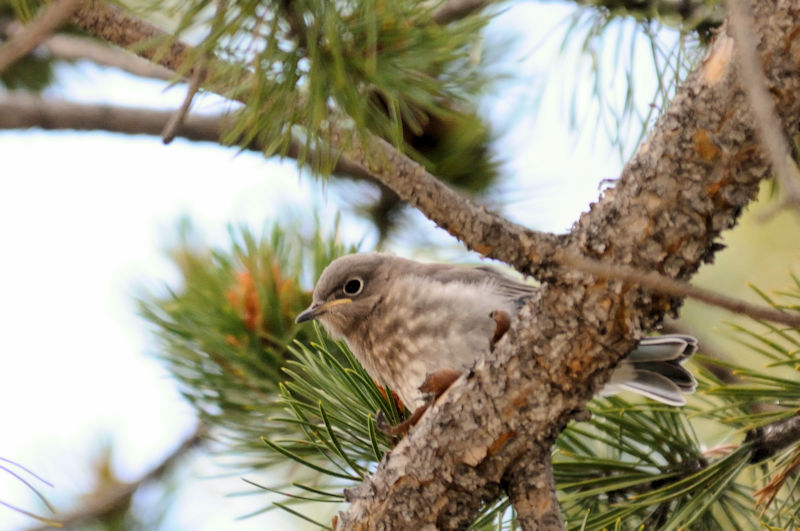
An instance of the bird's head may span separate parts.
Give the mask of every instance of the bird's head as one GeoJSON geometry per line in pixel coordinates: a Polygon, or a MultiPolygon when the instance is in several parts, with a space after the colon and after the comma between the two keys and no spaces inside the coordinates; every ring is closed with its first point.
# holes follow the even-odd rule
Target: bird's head
{"type": "Polygon", "coordinates": [[[296,323],[318,319],[330,334],[336,337],[346,337],[359,324],[369,317],[375,307],[381,299],[390,277],[390,267],[395,261],[405,262],[405,260],[380,253],[365,253],[344,256],[333,261],[325,268],[314,289],[311,305],[296,317],[296,323]]]}

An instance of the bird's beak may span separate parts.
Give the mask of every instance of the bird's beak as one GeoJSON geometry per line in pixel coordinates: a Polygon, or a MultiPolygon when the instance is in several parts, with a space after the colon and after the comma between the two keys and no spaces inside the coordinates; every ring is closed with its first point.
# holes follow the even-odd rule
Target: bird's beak
{"type": "Polygon", "coordinates": [[[308,308],[299,314],[296,318],[295,323],[300,323],[315,319],[326,312],[332,307],[339,305],[352,303],[352,299],[348,298],[343,298],[339,299],[335,299],[322,304],[313,304],[308,308]]]}

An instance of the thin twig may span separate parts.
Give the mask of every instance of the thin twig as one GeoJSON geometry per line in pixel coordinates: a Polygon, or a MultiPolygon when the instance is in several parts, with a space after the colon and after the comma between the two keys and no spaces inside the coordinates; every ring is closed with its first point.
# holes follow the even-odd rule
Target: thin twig
{"type": "Polygon", "coordinates": [[[800,173],[791,155],[791,151],[782,129],[782,122],[777,114],[772,98],[768,92],[762,64],[755,37],[756,29],[750,5],[743,0],[727,0],[731,24],[731,31],[738,48],[740,63],[740,79],[746,93],[755,118],[755,128],[768,155],[771,165],[786,196],[785,202],[800,209],[800,173]]]}
{"type": "MultiPolygon", "coordinates": [[[[76,511],[58,517],[58,521],[66,528],[72,528],[96,520],[100,520],[105,516],[126,505],[137,490],[143,485],[161,477],[176,465],[179,460],[191,450],[201,444],[206,432],[206,427],[199,422],[194,431],[158,464],[134,481],[127,483],[122,483],[104,491],[102,496],[76,511]]],[[[43,527],[36,530],[50,529],[50,527],[43,527]]]]}
{"type": "Polygon", "coordinates": [[[66,22],[72,14],[84,0],[58,0],[45,7],[37,17],[19,33],[0,47],[0,72],[4,71],[7,67],[26,55],[42,42],[56,29],[66,22]]]}
{"type": "Polygon", "coordinates": [[[116,68],[137,76],[168,81],[176,77],[174,72],[128,52],[88,38],[62,34],[57,34],[44,41],[41,46],[54,58],[65,60],[86,60],[101,66],[116,68]]]}
{"type": "Polygon", "coordinates": [[[178,127],[183,124],[196,94],[200,87],[202,81],[205,75],[205,68],[198,66],[194,70],[183,102],[179,109],[174,112],[162,131],[162,140],[165,145],[170,144],[174,138],[178,127]]]}
{"type": "Polygon", "coordinates": [[[653,272],[644,272],[631,267],[617,264],[608,264],[572,253],[560,252],[555,255],[555,260],[559,263],[593,275],[631,282],[658,292],[679,297],[688,297],[707,304],[725,309],[731,312],[747,316],[756,319],[766,320],[800,328],[800,313],[789,313],[757,305],[738,299],[693,286],[687,283],[653,272]]]}

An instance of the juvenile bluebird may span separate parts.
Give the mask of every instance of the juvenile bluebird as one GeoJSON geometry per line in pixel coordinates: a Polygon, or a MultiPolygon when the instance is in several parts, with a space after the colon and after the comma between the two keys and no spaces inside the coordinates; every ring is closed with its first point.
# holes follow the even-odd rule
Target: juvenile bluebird
{"type": "MultiPolygon", "coordinates": [[[[428,376],[442,369],[466,370],[489,352],[499,326],[498,313],[513,318],[537,288],[517,281],[489,267],[471,267],[419,262],[379,253],[345,255],[326,266],[315,287],[311,305],[296,318],[297,323],[317,319],[334,338],[343,338],[357,359],[376,382],[389,386],[412,411],[424,405],[426,396],[419,388],[428,376]]],[[[629,390],[670,405],[685,405],[684,394],[695,391],[697,381],[681,364],[698,348],[696,338],[684,335],[664,335],[642,340],[617,368],[601,394],[610,394],[623,390],[629,390]]]]}

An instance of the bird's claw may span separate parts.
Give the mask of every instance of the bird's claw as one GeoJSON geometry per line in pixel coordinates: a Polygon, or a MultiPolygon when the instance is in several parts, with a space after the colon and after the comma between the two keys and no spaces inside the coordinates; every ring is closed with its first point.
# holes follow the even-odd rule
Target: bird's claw
{"type": "Polygon", "coordinates": [[[391,436],[404,435],[417,423],[429,406],[429,404],[425,404],[415,410],[409,418],[397,424],[393,425],[389,424],[382,410],[377,413],[376,418],[376,425],[379,430],[391,436]]]}
{"type": "Polygon", "coordinates": [[[421,392],[431,397],[431,403],[443,394],[458,378],[462,372],[449,368],[442,368],[429,373],[426,375],[425,379],[419,388],[421,392]]]}
{"type": "Polygon", "coordinates": [[[495,322],[495,330],[492,338],[490,341],[490,349],[493,351],[496,344],[505,334],[509,330],[511,322],[510,314],[502,310],[494,310],[489,315],[495,322]]]}
{"type": "Polygon", "coordinates": [[[449,368],[442,368],[427,374],[425,379],[418,389],[427,397],[426,403],[416,409],[408,419],[395,425],[389,424],[382,410],[377,413],[376,418],[376,425],[379,430],[385,433],[393,436],[406,434],[419,420],[425,412],[458,378],[462,372],[449,368]]]}

